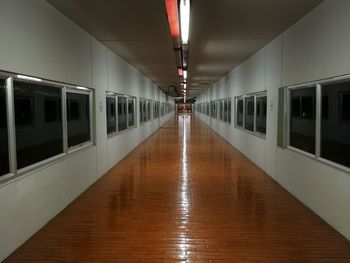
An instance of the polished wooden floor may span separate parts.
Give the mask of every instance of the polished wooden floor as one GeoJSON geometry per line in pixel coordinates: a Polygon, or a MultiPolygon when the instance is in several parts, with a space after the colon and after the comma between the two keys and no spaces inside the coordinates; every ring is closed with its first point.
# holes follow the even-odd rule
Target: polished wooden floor
{"type": "Polygon", "coordinates": [[[350,262],[350,243],[322,220],[283,189],[246,158],[198,120],[182,116],[170,121],[117,165],[13,254],[5,262],[257,262],[350,262]]]}

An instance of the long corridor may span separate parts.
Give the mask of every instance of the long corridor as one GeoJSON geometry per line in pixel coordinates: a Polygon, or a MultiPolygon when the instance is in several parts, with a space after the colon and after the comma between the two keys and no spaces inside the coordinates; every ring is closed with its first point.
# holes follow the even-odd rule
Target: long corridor
{"type": "Polygon", "coordinates": [[[4,262],[350,262],[350,246],[349,242],[287,192],[250,161],[201,122],[189,115],[181,115],[171,120],[119,163],[14,253],[4,262]]]}

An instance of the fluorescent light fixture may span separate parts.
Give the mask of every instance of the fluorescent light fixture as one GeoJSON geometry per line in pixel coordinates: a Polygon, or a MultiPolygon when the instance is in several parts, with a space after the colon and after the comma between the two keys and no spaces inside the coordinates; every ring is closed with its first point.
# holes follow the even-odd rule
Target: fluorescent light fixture
{"type": "Polygon", "coordinates": [[[184,44],[188,44],[189,34],[190,13],[190,0],[181,0],[180,3],[180,19],[181,31],[181,35],[182,43],[184,44]]]}
{"type": "Polygon", "coordinates": [[[34,81],[39,82],[43,81],[41,80],[43,79],[27,76],[21,75],[17,75],[17,78],[21,79],[34,81]]]}
{"type": "Polygon", "coordinates": [[[183,70],[183,75],[184,79],[187,79],[187,70],[183,70]]]}
{"type": "Polygon", "coordinates": [[[187,84],[186,83],[183,85],[184,89],[188,88],[187,87],[187,84]]]}
{"type": "Polygon", "coordinates": [[[88,90],[90,89],[83,87],[79,86],[75,87],[80,90],[88,90]]]}

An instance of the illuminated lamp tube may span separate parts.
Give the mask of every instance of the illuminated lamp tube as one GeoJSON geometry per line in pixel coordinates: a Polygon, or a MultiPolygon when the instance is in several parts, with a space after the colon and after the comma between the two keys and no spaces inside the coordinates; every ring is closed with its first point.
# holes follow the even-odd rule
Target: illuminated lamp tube
{"type": "Polygon", "coordinates": [[[182,44],[188,44],[189,34],[190,16],[190,0],[180,0],[180,18],[181,36],[182,44]]]}

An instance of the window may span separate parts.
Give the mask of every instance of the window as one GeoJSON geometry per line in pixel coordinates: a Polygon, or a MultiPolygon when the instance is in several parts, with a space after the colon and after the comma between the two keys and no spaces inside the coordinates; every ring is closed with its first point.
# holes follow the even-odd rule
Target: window
{"type": "Polygon", "coordinates": [[[316,121],[315,117],[316,107],[316,88],[314,87],[303,88],[293,89],[290,90],[290,106],[291,104],[290,112],[289,145],[312,154],[315,154],[315,139],[316,121]]]}
{"type": "Polygon", "coordinates": [[[147,99],[141,98],[140,101],[140,121],[141,123],[144,122],[151,120],[151,101],[147,99]]]}
{"type": "Polygon", "coordinates": [[[44,160],[64,152],[63,145],[63,129],[60,111],[60,107],[62,99],[62,89],[49,85],[16,80],[13,82],[14,88],[14,102],[15,116],[16,140],[17,168],[20,169],[33,164],[44,160]]]}
{"type": "Polygon", "coordinates": [[[262,134],[266,134],[266,125],[267,107],[267,99],[266,95],[261,95],[263,96],[257,96],[256,99],[256,132],[258,132],[262,134]]]}
{"type": "Polygon", "coordinates": [[[8,140],[7,119],[7,113],[6,92],[6,80],[2,78],[0,78],[0,176],[7,174],[10,172],[9,165],[9,157],[8,140]]]}
{"type": "Polygon", "coordinates": [[[164,102],[162,102],[161,105],[161,116],[164,116],[164,109],[165,111],[164,106],[164,102]]]}
{"type": "Polygon", "coordinates": [[[131,97],[129,97],[128,100],[128,126],[131,127],[135,125],[135,98],[131,97]]]}
{"type": "MultiPolygon", "coordinates": [[[[7,174],[11,174],[15,176],[22,173],[31,171],[63,156],[70,153],[68,148],[74,146],[78,147],[85,142],[92,141],[91,122],[92,93],[89,89],[81,87],[77,88],[68,86],[64,84],[32,77],[27,77],[11,74],[0,75],[0,176],[7,174]]],[[[11,178],[6,176],[0,180],[7,180],[11,178]]]]}
{"type": "Polygon", "coordinates": [[[326,84],[322,86],[322,108],[321,131],[321,147],[320,156],[325,159],[338,163],[345,166],[350,167],[350,113],[350,81],[348,80],[343,82],[326,84]]]}
{"type": "Polygon", "coordinates": [[[212,118],[216,118],[217,117],[216,113],[217,115],[216,110],[216,101],[211,101],[210,104],[210,113],[212,118]]]}
{"type": "Polygon", "coordinates": [[[127,129],[127,124],[128,126],[127,119],[127,97],[125,96],[117,96],[118,110],[118,132],[122,131],[127,129]]]}
{"type": "Polygon", "coordinates": [[[237,98],[236,101],[236,108],[237,106],[236,113],[236,126],[239,127],[243,127],[243,123],[244,117],[243,119],[244,113],[244,107],[243,98],[237,98]]]}
{"type": "Polygon", "coordinates": [[[106,99],[106,105],[107,123],[107,134],[110,134],[116,132],[116,97],[112,95],[108,95],[106,99]]]}
{"type": "Polygon", "coordinates": [[[244,124],[244,128],[247,130],[254,132],[254,115],[255,107],[254,96],[250,96],[245,98],[245,107],[244,124]]]}
{"type": "Polygon", "coordinates": [[[91,137],[90,104],[90,91],[80,91],[69,89],[66,94],[67,100],[67,120],[68,148],[78,146],[84,143],[91,141],[91,137]]]}
{"type": "Polygon", "coordinates": [[[265,90],[264,92],[260,92],[253,94],[245,95],[235,98],[236,106],[236,120],[235,127],[242,128],[248,131],[252,132],[256,135],[260,137],[265,137],[266,131],[267,104],[267,98],[265,90]]]}
{"type": "Polygon", "coordinates": [[[147,121],[151,120],[152,117],[151,112],[151,101],[149,100],[146,101],[147,105],[147,121]]]}
{"type": "Polygon", "coordinates": [[[223,108],[224,114],[223,121],[227,122],[228,118],[228,103],[226,99],[224,99],[223,102],[223,108]]]}
{"type": "Polygon", "coordinates": [[[227,99],[227,113],[228,111],[227,118],[227,122],[230,123],[231,123],[231,99],[227,99]]]}
{"type": "Polygon", "coordinates": [[[159,118],[159,102],[158,101],[154,101],[154,108],[153,112],[154,118],[159,118]]]}
{"type": "Polygon", "coordinates": [[[224,118],[224,113],[223,102],[224,101],[220,100],[217,102],[219,103],[218,107],[219,111],[219,120],[221,120],[221,122],[224,118]]]}

